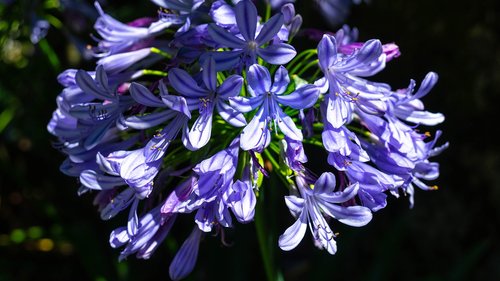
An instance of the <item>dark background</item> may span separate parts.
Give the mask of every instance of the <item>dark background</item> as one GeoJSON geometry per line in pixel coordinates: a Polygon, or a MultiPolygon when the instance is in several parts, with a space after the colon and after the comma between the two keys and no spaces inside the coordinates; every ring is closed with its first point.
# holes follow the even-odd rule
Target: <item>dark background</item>
{"type": "MultiPolygon", "coordinates": [[[[450,141],[450,148],[435,159],[441,164],[441,176],[436,182],[440,190],[429,192],[417,190],[414,209],[409,209],[406,198],[390,198],[388,207],[376,213],[371,223],[365,227],[353,228],[333,223],[334,231],[340,232],[337,255],[333,256],[315,249],[308,233],[298,248],[291,252],[281,252],[275,244],[275,260],[287,280],[500,280],[500,256],[498,239],[500,235],[500,151],[498,138],[500,71],[500,2],[494,0],[472,1],[427,0],[411,1],[372,0],[370,4],[355,5],[345,23],[359,28],[361,41],[377,37],[384,42],[396,42],[401,48],[401,57],[389,63],[385,71],[373,79],[388,82],[395,88],[407,87],[410,77],[420,82],[428,71],[436,71],[440,77],[438,84],[424,100],[428,110],[445,114],[447,121],[429,130],[441,129],[443,133],[440,143],[450,141]]],[[[93,62],[80,54],[91,41],[90,35],[96,15],[90,1],[61,1],[58,7],[56,1],[4,1],[0,19],[2,57],[0,71],[0,280],[96,280],[168,280],[168,267],[175,251],[189,232],[190,228],[179,226],[150,260],[137,260],[133,257],[120,263],[116,260],[120,252],[108,246],[109,233],[124,220],[119,218],[108,222],[101,221],[90,196],[76,196],[77,180],[60,174],[58,167],[65,157],[51,147],[52,136],[47,133],[46,126],[56,105],[55,98],[62,88],[57,84],[56,75],[66,68],[93,69],[93,62]],[[53,17],[61,22],[60,28],[51,27],[45,40],[34,46],[29,43],[29,25],[35,15],[47,18],[53,17]],[[20,53],[7,53],[5,45],[15,43],[20,53]]],[[[265,273],[253,224],[238,226],[226,234],[233,247],[224,247],[218,238],[209,237],[202,243],[196,269],[186,280],[264,280],[265,273]]],[[[149,1],[109,1],[102,6],[110,13],[125,22],[157,11],[149,1]]],[[[265,210],[268,227],[279,235],[293,222],[282,200],[284,189],[276,191],[276,199],[269,199],[265,210]]],[[[304,27],[327,27],[310,0],[298,0],[297,11],[304,16],[304,27]]],[[[316,44],[306,39],[301,39],[299,44],[316,44]]]]}

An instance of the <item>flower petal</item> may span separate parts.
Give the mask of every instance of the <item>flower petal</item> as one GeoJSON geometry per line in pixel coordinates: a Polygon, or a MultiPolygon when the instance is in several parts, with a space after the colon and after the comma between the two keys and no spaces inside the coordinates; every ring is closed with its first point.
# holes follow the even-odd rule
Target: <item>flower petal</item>
{"type": "Polygon", "coordinates": [[[295,109],[304,109],[312,107],[316,102],[320,94],[320,90],[317,86],[313,85],[307,85],[300,88],[288,95],[277,95],[276,100],[281,104],[291,107],[295,109]]]}
{"type": "Polygon", "coordinates": [[[333,66],[336,62],[337,58],[337,45],[335,37],[331,35],[325,34],[319,43],[317,48],[318,52],[318,58],[321,69],[322,68],[323,72],[327,71],[329,67],[333,66]]]}
{"type": "Polygon", "coordinates": [[[88,188],[96,190],[106,190],[111,189],[118,186],[126,185],[125,181],[119,177],[106,175],[98,173],[93,170],[84,170],[80,175],[79,179],[81,184],[88,188]]]}
{"type": "Polygon", "coordinates": [[[268,146],[270,139],[270,132],[268,128],[267,112],[263,105],[258,111],[251,121],[242,131],[240,141],[240,145],[243,150],[248,150],[252,149],[261,150],[268,146]]]}
{"type": "Polygon", "coordinates": [[[288,137],[294,140],[301,141],[303,140],[303,136],[301,130],[298,129],[295,124],[293,120],[289,116],[285,114],[281,108],[276,104],[276,111],[278,115],[278,119],[276,121],[278,122],[278,126],[283,133],[284,134],[288,137]]]}
{"type": "Polygon", "coordinates": [[[231,195],[229,199],[231,202],[231,208],[234,214],[238,221],[244,223],[253,220],[255,211],[256,201],[256,197],[254,192],[249,182],[244,182],[237,180],[232,186],[233,193],[231,195]]]}
{"type": "Polygon", "coordinates": [[[226,47],[236,49],[242,49],[245,45],[245,41],[244,41],[220,27],[215,24],[210,24],[208,28],[208,32],[212,39],[216,42],[224,47],[226,47]]]}
{"type": "MultiPolygon", "coordinates": [[[[325,172],[321,174],[321,175],[315,183],[314,186],[313,193],[316,194],[320,194],[333,192],[336,186],[336,179],[334,174],[330,172],[325,172]]],[[[341,201],[344,202],[346,201],[341,201]]]]}
{"type": "Polygon", "coordinates": [[[345,224],[352,226],[358,227],[363,226],[367,224],[371,221],[372,217],[372,213],[369,208],[361,206],[353,206],[345,207],[330,203],[326,202],[318,202],[322,208],[323,212],[345,224]]]}
{"type": "Polygon", "coordinates": [[[227,100],[230,97],[238,96],[241,90],[244,80],[241,76],[237,75],[232,75],[228,77],[227,77],[217,90],[217,96],[227,100]]]}
{"type": "MultiPolygon", "coordinates": [[[[348,187],[341,191],[333,192],[334,188],[333,187],[328,189],[327,190],[328,186],[324,186],[327,188],[324,188],[322,192],[318,192],[318,196],[321,200],[326,201],[330,203],[343,203],[353,198],[357,195],[359,188],[359,183],[355,183],[348,186],[348,187]]],[[[315,195],[317,191],[317,189],[316,191],[317,185],[316,183],[314,191],[315,195]]]]}
{"type": "Polygon", "coordinates": [[[81,88],[84,93],[93,95],[97,98],[103,100],[113,99],[114,97],[108,93],[105,89],[97,85],[93,78],[85,71],[83,70],[78,70],[75,76],[75,81],[77,85],[81,88]]]}
{"type": "Polygon", "coordinates": [[[258,18],[257,10],[254,4],[250,1],[241,1],[235,5],[235,11],[236,21],[241,34],[246,41],[252,41],[255,39],[255,35],[257,24],[257,16],[258,18]]]}
{"type": "Polygon", "coordinates": [[[397,108],[393,110],[397,117],[409,122],[417,124],[422,124],[428,126],[433,126],[443,122],[445,119],[444,115],[440,113],[433,113],[426,111],[412,111],[402,110],[397,108]]]}
{"type": "Polygon", "coordinates": [[[131,204],[135,197],[134,198],[135,191],[131,188],[127,188],[116,196],[101,210],[100,215],[102,220],[108,220],[112,218],[131,204]]]}
{"type": "Polygon", "coordinates": [[[237,97],[233,97],[229,98],[230,105],[235,109],[240,112],[244,113],[253,110],[262,104],[263,100],[264,100],[264,96],[251,97],[247,98],[249,97],[235,96],[237,97]]]}
{"type": "Polygon", "coordinates": [[[207,95],[207,91],[199,87],[194,79],[185,71],[177,68],[174,68],[169,71],[168,78],[173,88],[181,94],[187,97],[191,97],[195,98],[204,97],[207,95]]]}
{"type": "Polygon", "coordinates": [[[196,263],[198,252],[200,240],[202,235],[202,231],[195,227],[188,238],[185,241],[175,256],[170,265],[169,270],[169,274],[171,279],[175,280],[179,280],[187,276],[193,270],[196,263]]]}
{"type": "Polygon", "coordinates": [[[260,46],[270,41],[280,30],[284,22],[284,18],[282,13],[277,13],[266,22],[262,27],[256,39],[254,40],[257,42],[258,46],[260,46]]]}
{"type": "Polygon", "coordinates": [[[122,121],[128,127],[138,130],[142,130],[154,127],[159,125],[173,118],[177,115],[177,112],[170,110],[163,110],[165,111],[151,113],[146,115],[138,116],[134,116],[128,117],[122,121]]]}
{"type": "Polygon", "coordinates": [[[140,104],[152,107],[164,107],[165,105],[160,99],[151,93],[151,91],[144,86],[138,83],[134,82],[130,85],[130,93],[133,99],[140,104]]]}
{"type": "Polygon", "coordinates": [[[426,95],[427,95],[437,82],[438,80],[438,76],[437,74],[433,72],[429,72],[425,77],[420,86],[418,90],[412,97],[412,99],[419,99],[426,95]]]}
{"type": "Polygon", "coordinates": [[[240,63],[241,59],[241,54],[244,52],[241,50],[235,50],[231,51],[211,52],[206,53],[205,57],[203,55],[200,59],[200,61],[203,61],[206,56],[210,56],[215,60],[216,64],[216,70],[219,71],[227,70],[231,69],[235,67],[240,63]]]}
{"type": "Polygon", "coordinates": [[[246,119],[242,113],[235,110],[234,108],[227,104],[219,100],[216,105],[217,110],[220,116],[227,122],[233,126],[238,127],[242,127],[246,125],[247,125],[246,119]]]}
{"type": "Polygon", "coordinates": [[[267,63],[278,65],[283,65],[289,62],[294,58],[296,54],[296,50],[291,45],[284,43],[274,44],[270,45],[265,48],[258,48],[257,51],[258,55],[263,58],[267,63]]]}
{"type": "Polygon", "coordinates": [[[209,59],[205,60],[204,64],[203,62],[202,76],[204,83],[209,90],[213,92],[215,92],[217,87],[217,74],[215,66],[215,62],[213,58],[210,57],[209,59]]]}
{"type": "Polygon", "coordinates": [[[299,217],[294,224],[287,229],[279,238],[279,247],[285,251],[289,251],[293,249],[300,243],[304,236],[307,229],[307,212],[302,211],[299,217]]]}
{"type": "Polygon", "coordinates": [[[85,148],[89,150],[93,148],[99,144],[100,142],[108,132],[108,129],[113,125],[111,124],[116,123],[111,119],[95,127],[93,127],[93,130],[91,134],[85,138],[84,145],[85,148]]]}
{"type": "Polygon", "coordinates": [[[235,13],[232,7],[223,1],[215,1],[212,5],[209,13],[214,22],[225,27],[227,26],[227,27],[236,25],[235,13]]]}
{"type": "Polygon", "coordinates": [[[285,196],[285,202],[291,214],[296,218],[298,218],[300,215],[304,207],[304,202],[306,201],[302,198],[295,196],[285,196]]]}
{"type": "Polygon", "coordinates": [[[326,118],[329,123],[335,128],[339,128],[350,120],[351,116],[351,105],[345,101],[341,98],[332,96],[332,94],[329,94],[327,99],[324,100],[327,104],[326,113],[326,118]]]}
{"type": "MultiPolygon", "coordinates": [[[[379,58],[382,53],[382,46],[381,41],[374,39],[368,41],[357,51],[339,64],[338,62],[335,66],[335,70],[345,72],[352,71],[358,69],[362,69],[367,67],[370,68],[370,64],[374,62],[379,58]]],[[[385,64],[385,61],[381,62],[385,64]]]]}
{"type": "Polygon", "coordinates": [[[161,80],[159,85],[161,98],[164,104],[170,109],[174,111],[176,111],[185,115],[186,117],[191,118],[191,114],[189,110],[189,107],[185,98],[180,96],[169,95],[166,87],[161,80]]]}
{"type": "Polygon", "coordinates": [[[281,94],[285,92],[287,87],[290,82],[290,78],[289,77],[288,72],[285,67],[281,66],[276,71],[274,77],[274,81],[272,87],[271,92],[277,95],[281,94]]]}
{"type": "Polygon", "coordinates": [[[212,128],[213,108],[213,104],[210,108],[205,108],[206,112],[202,114],[197,118],[190,131],[188,137],[191,144],[194,149],[199,149],[206,145],[210,139],[211,135],[212,128]]]}
{"type": "Polygon", "coordinates": [[[270,74],[267,68],[258,64],[254,64],[249,67],[247,79],[249,85],[254,91],[258,95],[263,95],[269,92],[271,88],[272,83],[270,74]]]}

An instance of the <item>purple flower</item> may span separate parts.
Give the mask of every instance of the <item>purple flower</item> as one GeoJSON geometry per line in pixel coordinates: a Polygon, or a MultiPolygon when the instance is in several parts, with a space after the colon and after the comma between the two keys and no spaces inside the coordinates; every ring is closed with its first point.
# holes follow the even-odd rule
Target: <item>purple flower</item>
{"type": "MultiPolygon", "coordinates": [[[[338,46],[338,52],[342,53],[346,55],[350,55],[354,53],[358,49],[359,49],[363,46],[364,42],[357,42],[358,38],[358,31],[355,27],[351,29],[348,25],[343,25],[341,29],[340,29],[335,33],[335,37],[337,41],[338,46]]],[[[385,60],[385,62],[389,62],[391,60],[400,56],[401,54],[397,45],[393,43],[382,44],[382,52],[381,56],[378,60],[385,60]]]]}
{"type": "Polygon", "coordinates": [[[270,18],[262,27],[257,36],[256,33],[258,16],[256,7],[250,0],[245,0],[236,4],[235,11],[236,23],[241,34],[241,37],[230,33],[214,23],[210,25],[208,31],[212,38],[223,47],[234,49],[230,51],[214,52],[210,53],[214,58],[217,63],[218,69],[223,70],[229,69],[240,65],[249,66],[257,62],[257,55],[269,63],[278,65],[288,63],[296,54],[295,48],[285,43],[280,43],[270,44],[266,47],[262,48],[263,45],[271,40],[280,30],[284,22],[283,15],[279,13],[270,18]]]}
{"type": "Polygon", "coordinates": [[[369,76],[374,74],[381,70],[385,64],[385,60],[379,60],[382,50],[381,42],[377,40],[369,40],[358,50],[348,56],[338,53],[337,49],[337,45],[335,37],[328,35],[324,35],[318,46],[318,52],[319,64],[321,69],[325,75],[329,88],[329,94],[325,96],[326,112],[326,121],[330,123],[333,127],[337,128],[351,121],[354,108],[354,106],[371,114],[382,114],[387,108],[384,98],[390,94],[388,85],[377,83],[372,83],[356,76],[369,76]]]}
{"type": "Polygon", "coordinates": [[[319,95],[319,89],[313,85],[306,85],[287,95],[284,94],[290,81],[287,70],[282,66],[279,67],[275,74],[273,83],[269,71],[265,67],[255,64],[249,67],[247,80],[251,91],[252,97],[242,97],[242,96],[230,98],[230,102],[233,107],[242,112],[247,112],[259,108],[252,120],[244,129],[241,135],[240,143],[243,150],[254,150],[261,151],[268,146],[270,139],[271,121],[274,121],[274,128],[277,125],[284,134],[291,139],[299,141],[303,139],[302,133],[296,126],[293,120],[287,115],[283,111],[279,104],[285,105],[295,109],[301,109],[308,108],[314,105],[319,95]]]}
{"type": "Polygon", "coordinates": [[[411,80],[410,84],[407,89],[396,91],[392,96],[393,110],[390,112],[400,119],[417,124],[423,124],[429,126],[436,125],[444,121],[444,115],[440,113],[432,113],[424,110],[424,104],[420,99],[429,93],[436,83],[438,79],[438,75],[433,72],[429,72],[422,82],[420,87],[414,95],[415,81],[411,80]]]}
{"type": "Polygon", "coordinates": [[[165,9],[160,11],[159,14],[161,20],[168,23],[179,24],[185,23],[177,30],[177,35],[181,34],[187,31],[190,27],[193,20],[196,20],[196,14],[194,13],[206,0],[150,0],[165,9]],[[173,13],[170,11],[176,11],[173,13]]]}
{"type": "Polygon", "coordinates": [[[239,127],[246,125],[246,121],[242,113],[238,112],[227,103],[228,98],[238,95],[241,89],[243,82],[243,78],[237,75],[233,75],[229,77],[217,88],[217,77],[216,68],[214,60],[210,58],[203,63],[202,72],[203,87],[199,87],[195,81],[188,73],[183,70],[175,68],[170,71],[168,77],[171,84],[174,89],[185,97],[190,108],[195,108],[199,110],[199,115],[188,134],[189,140],[194,149],[198,149],[206,145],[211,137],[213,113],[215,107],[219,114],[225,121],[234,126],[239,127]]]}
{"type": "Polygon", "coordinates": [[[135,49],[139,46],[141,42],[146,41],[171,25],[172,21],[160,21],[151,23],[151,21],[149,20],[140,25],[150,24],[150,27],[142,27],[131,24],[125,24],[115,19],[104,12],[97,1],[94,4],[100,15],[93,26],[102,39],[99,40],[98,47],[99,56],[116,54],[135,49]]]}
{"type": "MultiPolygon", "coordinates": [[[[151,48],[144,48],[142,49],[110,55],[102,58],[97,61],[97,65],[102,66],[106,72],[112,74],[116,74],[121,72],[131,67],[134,67],[136,63],[143,60],[151,54],[152,54],[151,48]]],[[[155,56],[157,57],[151,58],[154,60],[158,60],[159,56],[155,56]]]]}
{"type": "Polygon", "coordinates": [[[281,152],[281,156],[287,166],[292,170],[296,172],[301,172],[305,171],[305,166],[304,168],[303,163],[307,162],[308,160],[303,148],[302,142],[295,140],[289,138],[285,136],[285,137],[281,142],[281,146],[282,150],[281,152]]]}
{"type": "Polygon", "coordinates": [[[147,143],[144,149],[145,162],[153,162],[162,158],[172,141],[176,138],[178,133],[182,130],[182,140],[186,147],[193,149],[187,136],[187,123],[191,116],[186,100],[183,97],[170,95],[162,81],[159,84],[161,101],[148,90],[148,89],[141,85],[136,83],[132,84],[130,89],[132,97],[141,104],[152,107],[165,107],[170,110],[160,111],[143,116],[135,116],[124,119],[124,124],[133,128],[142,129],[152,127],[160,124],[168,120],[171,120],[161,131],[154,135],[152,139],[147,143]]]}
{"type": "Polygon", "coordinates": [[[288,251],[294,249],[301,241],[305,234],[308,225],[315,241],[317,245],[325,249],[331,254],[335,254],[336,250],[336,243],[334,239],[336,236],[332,231],[323,214],[333,218],[345,224],[358,227],[366,225],[372,219],[372,214],[368,208],[361,206],[343,206],[339,204],[347,202],[355,197],[358,191],[359,187],[357,183],[350,185],[339,191],[335,191],[336,182],[335,177],[332,173],[323,173],[315,183],[313,189],[305,178],[299,175],[296,179],[297,187],[300,197],[293,195],[285,197],[285,201],[293,216],[298,220],[284,232],[279,238],[279,245],[282,250],[288,251]]]}
{"type": "Polygon", "coordinates": [[[164,209],[170,212],[187,213],[197,210],[195,220],[200,230],[206,232],[210,232],[214,226],[219,226],[228,227],[232,226],[232,220],[228,209],[231,209],[239,222],[247,222],[252,220],[256,203],[256,199],[253,190],[253,185],[250,181],[248,170],[240,181],[232,182],[236,171],[236,166],[238,161],[239,139],[235,139],[228,148],[217,153],[211,157],[199,163],[193,170],[197,174],[198,178],[193,187],[193,191],[188,198],[177,205],[164,209]]]}
{"type": "MultiPolygon", "coordinates": [[[[295,14],[295,8],[293,4],[291,3],[287,3],[282,6],[281,7],[281,11],[284,16],[284,23],[288,31],[286,37],[286,38],[290,38],[296,35],[300,29],[300,28],[302,24],[303,20],[301,15],[295,14]]],[[[289,2],[291,1],[286,1],[289,2]]]]}
{"type": "Polygon", "coordinates": [[[73,104],[68,104],[66,112],[74,118],[78,119],[78,125],[81,129],[81,134],[84,147],[90,149],[98,145],[105,136],[110,133],[113,125],[120,117],[123,111],[132,105],[130,97],[118,96],[116,93],[109,85],[108,78],[102,66],[98,66],[95,75],[95,80],[86,71],[78,70],[75,76],[75,81],[78,86],[87,96],[80,96],[82,102],[78,102],[73,104]],[[93,99],[101,100],[100,102],[88,100],[88,96],[93,96],[93,99]]]}
{"type": "Polygon", "coordinates": [[[135,234],[130,234],[126,227],[119,227],[111,232],[109,242],[114,249],[126,245],[120,254],[119,260],[122,260],[135,252],[137,258],[148,259],[151,255],[154,252],[167,236],[175,221],[176,215],[166,217],[162,216],[159,210],[161,208],[157,207],[142,216],[138,221],[139,226],[135,234]]]}

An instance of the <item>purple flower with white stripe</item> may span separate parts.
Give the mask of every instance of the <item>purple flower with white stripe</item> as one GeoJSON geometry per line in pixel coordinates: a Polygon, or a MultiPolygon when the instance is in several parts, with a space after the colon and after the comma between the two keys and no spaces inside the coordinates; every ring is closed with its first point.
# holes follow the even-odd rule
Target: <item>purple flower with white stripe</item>
{"type": "Polygon", "coordinates": [[[97,56],[105,56],[120,53],[134,49],[142,48],[139,45],[146,43],[146,44],[156,35],[174,23],[171,21],[158,21],[156,22],[152,19],[141,19],[139,25],[137,21],[135,24],[125,24],[115,19],[104,12],[97,1],[94,4],[100,16],[96,21],[94,25],[95,29],[102,39],[98,39],[97,56]],[[147,25],[150,27],[143,27],[147,25]]]}
{"type": "Polygon", "coordinates": [[[380,114],[386,111],[386,107],[385,97],[390,94],[388,85],[377,83],[373,83],[357,77],[360,76],[370,76],[381,70],[385,64],[385,60],[379,60],[382,51],[382,47],[379,40],[369,40],[358,50],[348,56],[338,53],[336,39],[330,35],[324,35],[318,46],[318,53],[319,65],[325,76],[329,89],[329,94],[325,96],[326,112],[326,121],[330,123],[333,127],[338,128],[352,120],[353,111],[355,106],[371,114],[380,114]]]}
{"type": "Polygon", "coordinates": [[[237,66],[249,66],[257,62],[257,57],[261,57],[265,61],[271,64],[281,65],[287,63],[296,55],[296,51],[291,45],[284,43],[274,43],[262,48],[262,46],[270,41],[280,30],[284,22],[283,15],[279,13],[270,18],[262,27],[257,35],[256,33],[258,16],[256,6],[250,0],[244,0],[236,4],[235,11],[236,23],[242,36],[237,36],[232,34],[216,24],[210,24],[208,31],[213,40],[218,43],[223,47],[231,48],[231,51],[211,52],[210,55],[212,55],[217,63],[218,69],[223,70],[234,68],[237,66]]]}
{"type": "Polygon", "coordinates": [[[120,254],[119,260],[123,260],[128,256],[135,253],[137,258],[148,259],[151,255],[158,247],[168,234],[174,223],[176,218],[176,214],[166,217],[161,215],[159,208],[158,206],[141,217],[138,221],[139,228],[135,234],[130,234],[126,227],[119,227],[111,232],[109,241],[111,246],[114,248],[125,246],[125,247],[120,254]]]}
{"type": "MultiPolygon", "coordinates": [[[[229,197],[232,192],[233,178],[236,172],[236,168],[238,160],[239,144],[239,139],[235,139],[227,148],[217,153],[211,157],[199,163],[193,170],[198,177],[197,184],[193,187],[193,191],[188,198],[174,208],[169,209],[170,212],[188,213],[197,210],[195,218],[196,222],[201,230],[205,232],[210,232],[214,226],[231,227],[232,221],[229,211],[229,197]]],[[[236,188],[240,192],[244,192],[246,188],[236,188]]]]}
{"type": "MultiPolygon", "coordinates": [[[[383,44],[378,40],[358,41],[358,30],[345,25],[336,32],[323,32],[311,26],[310,32],[301,30],[302,17],[295,12],[294,0],[164,0],[150,0],[159,7],[156,17],[140,17],[128,23],[122,23],[104,12],[96,1],[98,18],[95,24],[97,46],[93,50],[98,58],[96,71],[68,69],[57,77],[64,88],[56,99],[57,107],[47,128],[57,139],[53,146],[67,156],[60,168],[64,174],[79,178],[78,194],[95,193],[94,202],[103,221],[123,216],[125,224],[111,232],[110,243],[113,248],[123,247],[119,259],[134,255],[142,259],[149,258],[169,234],[177,217],[187,215],[195,221],[194,228],[179,248],[169,267],[170,278],[176,281],[186,277],[194,270],[201,241],[208,232],[220,237],[225,246],[225,233],[237,224],[263,219],[256,211],[257,203],[264,206],[271,197],[259,195],[269,182],[264,177],[276,176],[289,193],[285,202],[295,220],[279,238],[279,247],[286,251],[294,249],[302,240],[308,227],[317,247],[335,255],[337,235],[330,225],[335,220],[357,227],[369,224],[373,213],[385,207],[389,196],[407,195],[413,207],[415,189],[432,190],[438,188],[427,183],[439,177],[439,164],[430,160],[449,145],[436,146],[441,130],[432,139],[430,132],[420,130],[419,125],[432,126],[444,121],[443,114],[427,112],[421,99],[437,84],[437,74],[429,72],[418,88],[412,79],[406,89],[395,90],[387,84],[369,81],[367,77],[377,74],[385,68],[387,62],[401,54],[395,43],[383,44]],[[308,46],[298,55],[291,43],[295,35],[301,36],[313,32],[318,46],[308,46]],[[322,150],[332,171],[316,175],[320,162],[309,166],[308,159],[322,159],[310,154],[311,145],[322,150]],[[257,14],[257,4],[266,11],[265,16],[257,14]]],[[[364,0],[314,0],[324,8],[321,12],[343,16],[350,5],[364,0]]]]}
{"type": "Polygon", "coordinates": [[[168,77],[172,87],[178,92],[185,97],[188,105],[190,109],[198,109],[199,116],[194,123],[188,134],[189,141],[194,149],[198,149],[206,145],[211,137],[213,114],[214,109],[216,108],[220,116],[227,122],[233,126],[238,127],[246,126],[246,121],[242,113],[238,112],[234,108],[227,104],[228,99],[238,95],[243,84],[243,78],[238,75],[233,75],[225,79],[221,85],[217,88],[217,77],[216,66],[214,60],[210,58],[203,63],[201,74],[202,73],[203,87],[198,86],[196,82],[188,73],[181,69],[175,68],[170,71],[168,77]]]}
{"type": "Polygon", "coordinates": [[[93,79],[86,71],[78,70],[75,76],[75,82],[82,91],[96,99],[102,102],[93,101],[69,104],[68,114],[77,119],[79,124],[88,127],[82,130],[84,148],[91,149],[97,145],[105,136],[113,125],[120,117],[123,111],[132,105],[132,100],[128,97],[124,96],[120,96],[110,87],[106,73],[102,67],[98,65],[95,75],[93,79]]]}
{"type": "Polygon", "coordinates": [[[390,113],[402,120],[417,124],[423,124],[429,126],[434,126],[444,121],[444,115],[440,113],[432,113],[424,110],[424,104],[420,99],[429,93],[436,83],[438,79],[438,75],[433,72],[429,72],[425,77],[421,84],[420,88],[413,94],[415,87],[415,81],[411,79],[410,85],[404,90],[397,91],[391,96],[391,100],[393,108],[388,114],[390,113]]]}
{"type": "Polygon", "coordinates": [[[280,106],[281,104],[298,110],[308,108],[314,105],[319,95],[319,89],[313,85],[305,85],[286,96],[285,92],[290,81],[286,68],[280,66],[276,72],[273,81],[267,68],[260,65],[255,64],[249,67],[247,79],[250,88],[249,91],[252,97],[243,97],[241,96],[230,98],[230,102],[233,107],[242,112],[247,112],[259,108],[251,121],[244,129],[241,135],[240,143],[243,150],[252,150],[261,151],[268,146],[271,139],[270,132],[272,128],[271,122],[274,122],[274,128],[278,127],[286,136],[293,140],[302,141],[303,137],[302,132],[296,126],[294,122],[283,110],[280,106]]]}
{"type": "Polygon", "coordinates": [[[177,35],[186,32],[191,26],[192,21],[196,19],[196,15],[195,11],[206,1],[204,0],[150,0],[164,9],[159,11],[160,20],[168,23],[179,24],[183,24],[177,31],[177,35]]]}
{"type": "Polygon", "coordinates": [[[152,139],[147,143],[144,149],[145,162],[153,162],[162,158],[172,141],[176,138],[179,131],[182,131],[182,141],[187,148],[192,149],[192,147],[187,136],[187,123],[191,117],[191,115],[185,99],[179,96],[169,95],[168,91],[163,82],[159,84],[161,101],[146,88],[139,84],[132,84],[131,89],[131,94],[139,103],[153,107],[166,107],[171,110],[157,112],[141,117],[134,117],[125,119],[124,123],[129,126],[141,129],[147,128],[158,125],[167,120],[171,120],[161,131],[154,135],[152,139]]]}
{"type": "Polygon", "coordinates": [[[282,250],[288,251],[294,249],[301,241],[305,234],[308,225],[317,245],[325,249],[331,254],[335,254],[337,248],[335,239],[336,235],[331,229],[324,216],[326,215],[348,225],[358,227],[363,226],[370,222],[372,218],[372,212],[367,208],[362,206],[352,205],[345,206],[341,204],[349,201],[354,198],[357,194],[359,187],[357,183],[344,187],[341,190],[335,191],[336,181],[335,176],[331,173],[323,173],[314,183],[314,187],[310,187],[310,182],[304,177],[300,175],[296,177],[296,187],[301,197],[293,195],[285,196],[286,203],[292,215],[297,218],[296,222],[285,231],[279,238],[279,245],[282,250]]]}

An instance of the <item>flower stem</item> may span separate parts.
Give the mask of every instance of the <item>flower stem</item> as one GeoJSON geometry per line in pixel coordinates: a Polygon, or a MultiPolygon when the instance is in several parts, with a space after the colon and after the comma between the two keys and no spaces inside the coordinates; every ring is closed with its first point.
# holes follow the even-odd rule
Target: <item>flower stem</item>
{"type": "Polygon", "coordinates": [[[264,196],[261,194],[260,199],[257,205],[257,209],[255,215],[256,216],[255,221],[259,245],[267,279],[269,281],[275,280],[274,276],[275,276],[273,265],[270,254],[270,251],[268,247],[268,235],[266,232],[265,219],[263,207],[264,196]]]}
{"type": "Polygon", "coordinates": [[[309,49],[304,51],[303,51],[296,56],[292,61],[287,64],[287,69],[292,69],[292,65],[293,67],[297,62],[301,62],[300,63],[298,66],[294,67],[292,71],[289,72],[292,74],[301,66],[303,62],[308,60],[311,57],[316,54],[317,54],[317,50],[315,49],[309,49]]]}
{"type": "Polygon", "coordinates": [[[270,18],[271,14],[271,4],[269,3],[266,4],[265,20],[266,21],[270,18]]]}
{"type": "Polygon", "coordinates": [[[149,50],[153,53],[158,54],[168,59],[171,59],[172,57],[171,55],[166,52],[155,47],[153,47],[149,50]]]}
{"type": "Polygon", "coordinates": [[[160,76],[164,77],[167,76],[167,73],[159,70],[155,70],[145,69],[141,72],[143,72],[143,75],[153,75],[160,76]]]}

